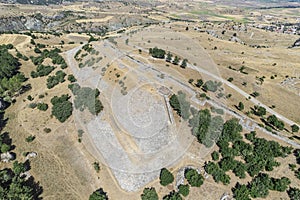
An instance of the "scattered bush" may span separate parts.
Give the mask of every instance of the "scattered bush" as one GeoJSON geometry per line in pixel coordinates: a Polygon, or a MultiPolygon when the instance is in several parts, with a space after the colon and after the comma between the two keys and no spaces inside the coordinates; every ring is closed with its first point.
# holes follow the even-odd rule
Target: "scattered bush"
{"type": "Polygon", "coordinates": [[[65,80],[66,73],[64,73],[64,72],[60,70],[61,71],[57,71],[55,75],[56,76],[49,76],[47,79],[47,88],[50,89],[59,84],[59,83],[63,83],[65,80]]]}
{"type": "Polygon", "coordinates": [[[51,131],[51,129],[49,128],[44,128],[44,132],[46,133],[50,133],[51,131]]]}
{"type": "Polygon", "coordinates": [[[38,103],[37,106],[38,109],[42,111],[46,111],[48,108],[48,104],[44,103],[38,103]]]}
{"type": "Polygon", "coordinates": [[[27,140],[25,141],[29,143],[32,142],[35,138],[35,136],[33,135],[28,136],[25,140],[27,140]]]}

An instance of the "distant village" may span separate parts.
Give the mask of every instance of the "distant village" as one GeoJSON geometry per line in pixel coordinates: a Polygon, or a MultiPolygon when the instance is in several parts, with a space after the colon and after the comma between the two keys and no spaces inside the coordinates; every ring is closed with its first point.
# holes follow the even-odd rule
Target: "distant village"
{"type": "Polygon", "coordinates": [[[269,31],[281,33],[297,35],[300,35],[300,18],[297,18],[296,22],[294,23],[290,23],[282,22],[270,15],[263,15],[265,16],[261,16],[261,20],[265,21],[269,21],[270,23],[269,25],[261,24],[253,24],[253,28],[254,27],[262,29],[269,31]]]}

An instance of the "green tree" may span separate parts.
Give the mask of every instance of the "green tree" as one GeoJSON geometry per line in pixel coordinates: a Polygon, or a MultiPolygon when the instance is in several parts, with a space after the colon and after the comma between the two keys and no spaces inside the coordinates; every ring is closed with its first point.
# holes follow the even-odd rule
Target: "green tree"
{"type": "Polygon", "coordinates": [[[178,192],[173,191],[172,190],[169,194],[163,197],[163,200],[182,200],[182,198],[178,192]]]}
{"type": "Polygon", "coordinates": [[[178,65],[180,61],[180,58],[177,56],[176,55],[173,61],[173,64],[176,65],[178,65]]]}
{"type": "Polygon", "coordinates": [[[69,74],[67,78],[71,83],[76,82],[77,81],[75,77],[73,76],[75,75],[69,74]]]}
{"type": "Polygon", "coordinates": [[[156,191],[155,188],[151,187],[152,188],[146,188],[143,190],[143,194],[141,194],[141,199],[144,200],[157,200],[159,199],[156,191]]]}
{"type": "Polygon", "coordinates": [[[234,166],[233,172],[236,176],[242,179],[246,177],[246,173],[245,175],[246,169],[246,165],[243,163],[239,161],[235,161],[236,163],[235,168],[234,166]]]}
{"type": "Polygon", "coordinates": [[[246,185],[242,185],[238,183],[237,183],[235,187],[232,189],[233,193],[233,197],[237,200],[251,200],[249,196],[250,194],[250,193],[246,185]]]}
{"type": "Polygon", "coordinates": [[[25,172],[26,170],[25,164],[17,161],[16,160],[13,164],[13,168],[12,168],[14,173],[17,175],[21,175],[20,174],[25,172]]]}
{"type": "Polygon", "coordinates": [[[179,188],[179,193],[186,197],[187,196],[189,195],[189,191],[190,191],[189,185],[185,184],[187,185],[179,185],[178,190],[179,188]]]}
{"type": "Polygon", "coordinates": [[[254,109],[255,107],[255,113],[254,111],[255,115],[260,116],[262,116],[266,115],[266,109],[264,107],[260,106],[259,107],[255,106],[254,109]]]}
{"type": "Polygon", "coordinates": [[[196,84],[195,83],[196,87],[200,88],[203,84],[203,80],[201,79],[197,79],[197,83],[196,84]]]}
{"type": "Polygon", "coordinates": [[[194,81],[194,79],[189,79],[188,81],[191,85],[194,81]]]}
{"type": "Polygon", "coordinates": [[[172,55],[169,51],[166,58],[166,62],[171,62],[172,60],[172,55]]]}
{"type": "Polygon", "coordinates": [[[165,57],[166,52],[162,49],[160,49],[156,47],[152,49],[152,48],[149,49],[149,53],[150,53],[152,57],[162,59],[166,58],[165,57]]]}
{"type": "Polygon", "coordinates": [[[295,124],[294,123],[291,127],[293,133],[295,133],[299,131],[299,127],[295,124]]]}
{"type": "Polygon", "coordinates": [[[99,162],[94,162],[93,165],[94,168],[97,173],[100,171],[100,167],[99,162]]]}
{"type": "Polygon", "coordinates": [[[244,104],[241,102],[239,102],[238,106],[238,110],[240,110],[240,111],[244,110],[244,104]]]}
{"type": "Polygon", "coordinates": [[[199,187],[203,184],[204,180],[203,176],[200,174],[194,169],[186,169],[185,173],[185,177],[190,185],[193,187],[199,187]]]}
{"type": "Polygon", "coordinates": [[[284,122],[280,120],[278,120],[278,118],[274,115],[272,115],[267,118],[267,122],[280,130],[283,130],[284,128],[284,122]]]}
{"type": "Polygon", "coordinates": [[[164,168],[162,170],[161,168],[160,177],[160,183],[163,187],[164,186],[171,184],[174,180],[174,176],[173,175],[168,169],[164,168]]]}
{"type": "Polygon", "coordinates": [[[256,97],[257,97],[261,94],[256,91],[252,93],[251,96],[256,97]]]}
{"type": "Polygon", "coordinates": [[[257,176],[251,181],[250,186],[250,193],[251,197],[256,198],[264,198],[268,196],[269,192],[269,187],[271,183],[271,180],[267,174],[260,174],[257,176]]]}
{"type": "Polygon", "coordinates": [[[187,120],[190,116],[190,111],[189,113],[190,107],[190,103],[184,98],[186,98],[186,94],[180,91],[179,90],[178,95],[173,94],[170,99],[170,101],[169,101],[171,106],[177,113],[177,114],[185,120],[187,120]]]}
{"type": "Polygon", "coordinates": [[[186,68],[187,66],[188,59],[187,61],[187,59],[183,59],[181,64],[180,67],[182,68],[186,68]]]}
{"type": "Polygon", "coordinates": [[[279,179],[273,178],[271,178],[271,180],[272,184],[269,187],[270,190],[274,190],[277,191],[282,192],[286,191],[288,187],[291,182],[289,178],[285,177],[283,177],[279,179]]]}
{"type": "Polygon", "coordinates": [[[232,82],[233,80],[233,78],[231,77],[227,79],[228,82],[232,82]]]}
{"type": "Polygon", "coordinates": [[[35,136],[33,135],[28,136],[25,140],[25,141],[29,143],[30,142],[32,142],[35,138],[35,136]]]}
{"type": "Polygon", "coordinates": [[[44,103],[38,103],[37,106],[38,109],[44,111],[46,111],[48,108],[48,104],[44,103]]]}
{"type": "Polygon", "coordinates": [[[14,76],[18,71],[19,68],[21,64],[19,63],[18,59],[11,55],[8,51],[8,49],[6,45],[0,45],[0,78],[10,78],[14,76]]]}
{"type": "Polygon", "coordinates": [[[220,167],[223,171],[227,171],[232,170],[236,167],[236,163],[232,157],[224,157],[219,163],[220,167]]]}
{"type": "Polygon", "coordinates": [[[203,85],[203,89],[207,91],[214,92],[216,92],[218,88],[218,82],[210,80],[204,83],[206,84],[203,85]]]}
{"type": "Polygon", "coordinates": [[[215,161],[219,160],[219,153],[217,151],[213,151],[211,155],[212,159],[215,161]]]}
{"type": "Polygon", "coordinates": [[[11,148],[11,146],[7,144],[5,144],[5,143],[1,145],[1,153],[5,153],[9,151],[11,148]]]}
{"type": "Polygon", "coordinates": [[[96,115],[98,115],[103,109],[104,108],[99,98],[100,93],[98,89],[94,89],[87,87],[82,87],[82,88],[77,84],[72,84],[70,88],[72,92],[75,96],[74,104],[76,109],[78,109],[81,111],[85,110],[87,108],[91,114],[96,115]]]}
{"type": "Polygon", "coordinates": [[[203,110],[200,110],[196,116],[195,115],[194,120],[190,121],[192,125],[193,129],[193,136],[194,134],[197,138],[199,143],[203,144],[207,147],[211,147],[210,146],[212,140],[209,138],[208,133],[211,121],[211,115],[209,110],[207,109],[203,110]],[[196,122],[193,122],[194,121],[196,122]]]}
{"type": "Polygon", "coordinates": [[[73,110],[72,103],[67,99],[71,98],[67,95],[61,95],[63,96],[59,97],[56,96],[51,99],[51,103],[53,104],[52,109],[52,115],[56,117],[61,123],[65,122],[72,114],[73,110]]]}
{"type": "Polygon", "coordinates": [[[95,191],[89,196],[89,200],[108,200],[108,195],[107,197],[106,191],[105,193],[101,187],[100,189],[99,189],[95,191]]]}
{"type": "Polygon", "coordinates": [[[291,187],[287,192],[289,197],[290,197],[291,200],[300,200],[300,189],[298,188],[291,187]]]}

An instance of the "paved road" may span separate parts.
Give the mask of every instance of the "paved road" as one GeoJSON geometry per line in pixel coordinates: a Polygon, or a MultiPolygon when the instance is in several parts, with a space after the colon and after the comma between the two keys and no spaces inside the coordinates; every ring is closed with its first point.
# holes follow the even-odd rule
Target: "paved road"
{"type": "MultiPolygon", "coordinates": [[[[187,67],[188,67],[195,70],[199,72],[207,75],[221,82],[234,90],[239,93],[243,96],[248,99],[248,98],[250,95],[235,85],[219,76],[216,75],[206,70],[196,66],[189,63],[188,62],[187,67]]],[[[276,115],[277,117],[278,118],[283,121],[287,124],[291,126],[291,125],[295,124],[299,126],[300,125],[291,120],[276,112],[272,109],[270,108],[266,105],[262,103],[258,100],[253,97],[250,97],[252,98],[248,100],[250,101],[256,105],[257,105],[261,106],[265,108],[267,112],[271,113],[272,115],[276,115]]],[[[141,47],[137,46],[135,47],[146,52],[148,52],[147,50],[141,47]]]]}
{"type": "MultiPolygon", "coordinates": [[[[191,68],[199,72],[207,75],[221,82],[234,90],[239,93],[246,98],[248,98],[250,95],[235,85],[228,81],[224,79],[223,78],[209,72],[208,71],[193,65],[189,64],[188,63],[187,67],[191,68]]],[[[278,118],[286,123],[286,124],[291,125],[296,124],[299,126],[298,124],[280,114],[276,112],[270,108],[266,105],[262,103],[258,100],[252,97],[252,98],[248,100],[250,101],[256,105],[258,105],[263,107],[267,110],[266,111],[272,114],[277,116],[277,118],[278,118]]]]}

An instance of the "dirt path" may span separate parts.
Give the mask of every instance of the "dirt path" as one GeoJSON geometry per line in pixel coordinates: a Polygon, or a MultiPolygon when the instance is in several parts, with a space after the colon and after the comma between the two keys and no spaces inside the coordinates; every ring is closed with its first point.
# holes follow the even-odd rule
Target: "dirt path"
{"type": "MultiPolygon", "coordinates": [[[[190,64],[187,65],[187,66],[199,72],[207,75],[221,82],[234,90],[239,93],[246,98],[248,98],[250,95],[239,88],[235,85],[230,82],[207,71],[203,69],[190,64]]],[[[262,103],[258,100],[254,98],[252,98],[248,100],[250,101],[256,105],[257,105],[261,106],[265,108],[267,112],[271,113],[272,115],[276,115],[279,119],[283,121],[289,125],[291,125],[295,124],[299,126],[298,124],[278,113],[273,110],[266,105],[262,103]]]]}

